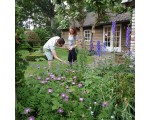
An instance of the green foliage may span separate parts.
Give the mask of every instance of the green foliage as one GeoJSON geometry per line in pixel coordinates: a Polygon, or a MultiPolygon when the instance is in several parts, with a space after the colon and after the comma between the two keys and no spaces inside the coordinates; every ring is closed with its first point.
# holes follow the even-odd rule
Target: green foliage
{"type": "MultiPolygon", "coordinates": [[[[45,63],[43,64],[39,64],[35,63],[30,65],[33,71],[26,74],[26,79],[24,80],[25,86],[17,88],[17,94],[19,103],[17,105],[16,119],[26,119],[30,116],[34,116],[36,120],[37,119],[41,120],[56,119],[69,120],[73,119],[77,120],[81,119],[90,120],[113,119],[117,120],[122,119],[120,120],[130,119],[130,120],[134,119],[134,114],[135,102],[134,95],[135,97],[134,90],[134,82],[135,78],[134,69],[128,66],[132,63],[127,62],[124,64],[113,64],[110,62],[105,61],[100,64],[96,67],[92,68],[87,65],[87,52],[83,50],[79,50],[78,57],[78,62],[71,66],[64,65],[57,63],[53,65],[54,70],[49,73],[47,71],[47,67],[45,67],[45,63]],[[26,115],[23,114],[25,108],[29,107],[32,110],[26,115]],[[62,108],[64,112],[62,113],[58,113],[58,108],[62,108]],[[61,97],[62,93],[65,93],[68,97],[65,98],[61,97]],[[51,92],[47,92],[50,87],[52,90],[51,92]],[[80,101],[80,98],[83,98],[83,100],[80,101]],[[75,81],[75,84],[71,83],[75,81]],[[104,106],[103,104],[107,104],[104,106]]],[[[62,54],[62,49],[58,49],[59,52],[60,50],[62,54]]],[[[36,51],[35,54],[39,54],[36,51]]]]}
{"type": "Polygon", "coordinates": [[[51,37],[51,33],[47,30],[42,28],[37,28],[33,30],[35,31],[34,32],[38,34],[38,35],[41,40],[41,45],[44,45],[47,40],[51,37]]]}
{"type": "Polygon", "coordinates": [[[29,47],[29,44],[25,41],[26,35],[24,33],[24,29],[21,27],[20,26],[19,21],[23,19],[24,15],[21,14],[22,9],[20,7],[16,6],[15,13],[16,11],[16,21],[15,26],[16,24],[15,31],[15,80],[16,86],[24,84],[23,83],[24,75],[26,68],[27,64],[28,65],[27,61],[25,61],[22,57],[20,53],[20,48],[21,50],[23,46],[25,47],[29,47]]]}

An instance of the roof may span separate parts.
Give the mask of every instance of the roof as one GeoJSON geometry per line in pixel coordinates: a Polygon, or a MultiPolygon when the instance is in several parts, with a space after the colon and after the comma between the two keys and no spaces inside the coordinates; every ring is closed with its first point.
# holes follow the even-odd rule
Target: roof
{"type": "MultiPolygon", "coordinates": [[[[110,13],[108,14],[110,18],[107,22],[102,21],[104,22],[97,23],[99,24],[97,25],[102,25],[107,23],[111,23],[113,21],[119,22],[130,21],[131,15],[129,12],[125,12],[127,13],[117,14],[110,13]]],[[[95,24],[96,17],[97,15],[93,12],[91,12],[87,14],[84,24],[84,27],[88,26],[92,26],[93,24],[94,22],[95,24]]],[[[79,23],[76,21],[75,24],[76,27],[80,27],[79,23]]]]}
{"type": "Polygon", "coordinates": [[[132,2],[132,0],[122,0],[121,4],[122,3],[132,2]]]}

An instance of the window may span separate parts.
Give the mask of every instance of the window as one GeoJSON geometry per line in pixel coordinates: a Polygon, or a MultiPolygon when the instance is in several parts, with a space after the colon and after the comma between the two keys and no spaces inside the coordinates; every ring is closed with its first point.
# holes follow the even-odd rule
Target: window
{"type": "Polygon", "coordinates": [[[106,43],[106,46],[109,47],[110,47],[110,43],[111,33],[111,27],[109,26],[107,27],[105,27],[105,31],[104,38],[106,39],[104,39],[106,43]]]}
{"type": "Polygon", "coordinates": [[[121,26],[120,25],[116,25],[116,29],[114,38],[114,42],[113,40],[114,43],[111,43],[112,35],[112,30],[111,26],[105,26],[104,29],[104,41],[106,42],[106,46],[109,47],[113,46],[116,47],[120,47],[121,33],[121,26]]]}
{"type": "Polygon", "coordinates": [[[91,31],[89,30],[84,30],[84,35],[85,41],[90,41],[91,37],[91,31]]]}

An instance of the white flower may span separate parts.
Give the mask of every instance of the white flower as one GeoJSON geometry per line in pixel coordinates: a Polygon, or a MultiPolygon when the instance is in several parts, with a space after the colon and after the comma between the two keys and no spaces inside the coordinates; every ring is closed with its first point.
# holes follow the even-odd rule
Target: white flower
{"type": "Polygon", "coordinates": [[[111,119],[115,118],[113,117],[115,116],[111,116],[111,119]]]}
{"type": "Polygon", "coordinates": [[[97,104],[97,102],[94,102],[94,104],[97,104]]]}
{"type": "Polygon", "coordinates": [[[95,112],[91,111],[91,115],[93,115],[93,113],[95,112]]]}
{"type": "Polygon", "coordinates": [[[91,107],[88,108],[91,109],[91,107]]]}

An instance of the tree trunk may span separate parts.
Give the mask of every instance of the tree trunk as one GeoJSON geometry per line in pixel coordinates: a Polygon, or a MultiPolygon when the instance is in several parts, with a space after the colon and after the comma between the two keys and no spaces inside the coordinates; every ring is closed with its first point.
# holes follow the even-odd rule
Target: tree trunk
{"type": "Polygon", "coordinates": [[[83,26],[80,27],[81,39],[81,46],[83,49],[85,45],[84,44],[84,37],[83,30],[83,26]]]}

